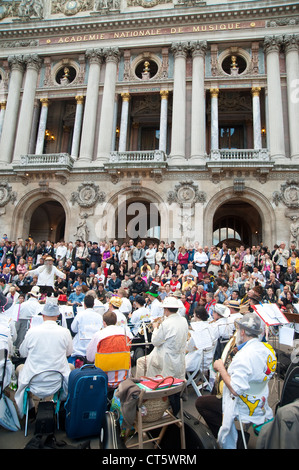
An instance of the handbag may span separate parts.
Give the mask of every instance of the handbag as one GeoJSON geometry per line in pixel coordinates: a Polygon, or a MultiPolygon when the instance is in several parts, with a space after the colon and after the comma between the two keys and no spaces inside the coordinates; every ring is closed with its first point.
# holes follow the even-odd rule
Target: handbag
{"type": "Polygon", "coordinates": [[[221,265],[221,260],[211,260],[211,264],[213,265],[217,265],[217,266],[221,265]]]}
{"type": "Polygon", "coordinates": [[[141,377],[140,384],[153,390],[168,388],[169,388],[174,385],[179,384],[183,382],[183,380],[177,379],[171,376],[164,377],[160,375],[158,375],[154,377],[144,377],[146,376],[141,377]]]}
{"type": "MultiPolygon", "coordinates": [[[[162,397],[158,399],[145,399],[142,404],[142,420],[146,423],[150,423],[161,419],[166,410],[170,407],[170,402],[168,397],[162,397]]],[[[139,384],[143,386],[147,387],[152,390],[158,390],[172,387],[173,385],[184,382],[183,380],[177,379],[171,376],[164,377],[160,375],[153,377],[141,377],[139,384]]]]}

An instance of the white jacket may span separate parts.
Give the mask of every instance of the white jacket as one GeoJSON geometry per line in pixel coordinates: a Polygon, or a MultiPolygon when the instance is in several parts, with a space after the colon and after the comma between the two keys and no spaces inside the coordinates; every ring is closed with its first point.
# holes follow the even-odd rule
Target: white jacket
{"type": "MultiPolygon", "coordinates": [[[[42,324],[28,330],[24,340],[20,346],[19,350],[21,357],[27,357],[24,366],[20,372],[18,378],[18,388],[15,396],[15,400],[18,407],[20,418],[23,416],[23,405],[24,391],[30,380],[34,375],[46,370],[55,370],[61,372],[64,378],[64,389],[67,394],[67,388],[68,378],[70,371],[70,367],[66,357],[71,355],[73,351],[72,337],[69,330],[60,326],[53,320],[46,320],[42,324]]],[[[46,394],[50,392],[49,384],[45,381],[38,384],[35,388],[35,394],[46,394]]]]}
{"type": "Polygon", "coordinates": [[[153,351],[147,356],[147,362],[148,366],[147,371],[147,376],[152,377],[157,375],[170,376],[181,379],[185,379],[185,353],[188,335],[188,324],[186,319],[181,317],[179,313],[174,313],[165,318],[165,319],[158,328],[154,329],[151,340],[154,347],[153,351]]]}
{"type": "Polygon", "coordinates": [[[80,355],[84,357],[86,356],[86,350],[89,343],[95,333],[103,328],[103,318],[101,314],[90,308],[87,308],[77,314],[71,324],[71,330],[76,334],[73,339],[73,352],[72,356],[80,355]]]}
{"type": "Polygon", "coordinates": [[[257,337],[246,342],[234,357],[228,369],[228,373],[231,378],[231,386],[238,395],[238,397],[233,396],[224,383],[223,392],[223,400],[222,404],[223,414],[223,418],[222,425],[218,434],[218,440],[220,447],[225,449],[236,448],[237,438],[237,431],[233,420],[240,415],[242,421],[256,424],[260,424],[273,417],[273,413],[268,403],[268,383],[274,374],[277,364],[277,360],[273,348],[267,343],[260,342],[257,337]]]}

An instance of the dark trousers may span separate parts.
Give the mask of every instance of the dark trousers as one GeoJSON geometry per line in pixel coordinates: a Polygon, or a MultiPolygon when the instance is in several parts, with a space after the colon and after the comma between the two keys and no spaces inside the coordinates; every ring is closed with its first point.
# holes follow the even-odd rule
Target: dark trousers
{"type": "Polygon", "coordinates": [[[198,397],[195,403],[196,408],[198,412],[204,419],[207,425],[211,431],[215,438],[217,438],[218,432],[222,424],[222,398],[219,398],[215,395],[209,395],[203,396],[198,397]]]}

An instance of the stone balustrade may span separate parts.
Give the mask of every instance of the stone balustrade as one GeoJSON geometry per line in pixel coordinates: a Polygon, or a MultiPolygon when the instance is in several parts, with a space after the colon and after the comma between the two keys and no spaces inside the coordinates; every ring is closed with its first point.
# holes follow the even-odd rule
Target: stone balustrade
{"type": "Polygon", "coordinates": [[[269,153],[267,149],[217,149],[211,151],[210,157],[210,161],[221,161],[225,162],[232,161],[232,162],[245,161],[257,162],[264,161],[270,161],[269,153]]]}
{"type": "Polygon", "coordinates": [[[38,155],[34,154],[21,155],[19,163],[13,164],[14,170],[25,171],[35,170],[37,169],[45,171],[60,170],[71,170],[73,166],[74,161],[72,157],[67,153],[59,153],[55,154],[42,154],[38,155]]]}
{"type": "Polygon", "coordinates": [[[160,163],[166,161],[166,156],[164,151],[158,150],[148,150],[144,151],[136,151],[110,152],[110,159],[109,163],[123,163],[138,162],[145,163],[143,162],[160,163]]]}

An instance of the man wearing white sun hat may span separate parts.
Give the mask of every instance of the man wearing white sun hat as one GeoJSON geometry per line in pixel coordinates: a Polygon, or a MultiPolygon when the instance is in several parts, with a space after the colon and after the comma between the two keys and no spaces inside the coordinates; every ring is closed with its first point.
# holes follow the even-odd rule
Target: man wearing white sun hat
{"type": "Polygon", "coordinates": [[[185,318],[179,314],[180,303],[177,298],[170,296],[163,301],[162,306],[164,310],[164,317],[162,323],[156,322],[153,323],[154,328],[151,340],[154,347],[153,351],[148,356],[139,358],[137,362],[136,373],[136,377],[140,377],[146,375],[152,377],[157,375],[170,376],[181,379],[185,379],[185,351],[188,335],[188,324],[185,318]]]}

